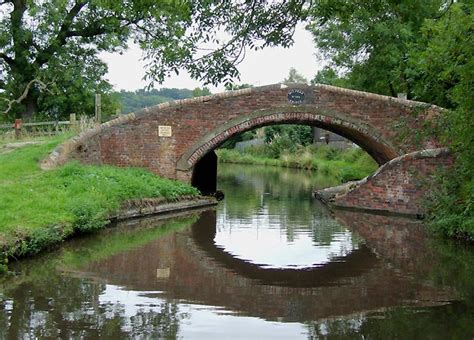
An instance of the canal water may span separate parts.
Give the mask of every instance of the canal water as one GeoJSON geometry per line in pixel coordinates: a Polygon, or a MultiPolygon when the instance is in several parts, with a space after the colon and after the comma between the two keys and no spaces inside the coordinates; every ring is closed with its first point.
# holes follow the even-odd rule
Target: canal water
{"type": "Polygon", "coordinates": [[[217,208],[167,219],[153,218],[128,221],[100,233],[68,242],[60,249],[34,259],[21,261],[13,266],[15,275],[0,281],[0,339],[45,338],[154,338],[248,339],[279,338],[285,339],[344,338],[389,338],[472,339],[474,335],[474,252],[471,248],[427,236],[426,229],[419,221],[345,211],[331,213],[310,195],[313,189],[335,184],[334,180],[314,173],[287,169],[234,165],[219,165],[219,188],[227,195],[217,208]]]}

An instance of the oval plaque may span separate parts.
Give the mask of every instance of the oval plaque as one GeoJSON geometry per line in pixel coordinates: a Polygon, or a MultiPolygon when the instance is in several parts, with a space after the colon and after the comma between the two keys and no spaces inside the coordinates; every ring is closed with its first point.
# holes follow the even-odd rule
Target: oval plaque
{"type": "Polygon", "coordinates": [[[299,104],[304,103],[305,98],[305,94],[303,90],[299,89],[294,89],[290,91],[289,91],[287,96],[288,100],[291,104],[299,104]]]}

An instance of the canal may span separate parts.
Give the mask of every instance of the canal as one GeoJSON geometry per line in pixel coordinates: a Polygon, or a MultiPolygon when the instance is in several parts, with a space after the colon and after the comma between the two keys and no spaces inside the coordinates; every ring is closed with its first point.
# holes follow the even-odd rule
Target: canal
{"type": "Polygon", "coordinates": [[[0,280],[0,339],[39,338],[254,338],[310,339],[331,337],[389,338],[472,339],[474,334],[474,252],[469,247],[428,236],[426,228],[420,221],[346,211],[329,212],[321,203],[311,198],[311,190],[335,184],[335,180],[312,172],[281,168],[220,164],[218,185],[227,197],[214,209],[165,219],[156,217],[124,222],[100,233],[70,241],[56,251],[12,265],[15,275],[0,280]]]}

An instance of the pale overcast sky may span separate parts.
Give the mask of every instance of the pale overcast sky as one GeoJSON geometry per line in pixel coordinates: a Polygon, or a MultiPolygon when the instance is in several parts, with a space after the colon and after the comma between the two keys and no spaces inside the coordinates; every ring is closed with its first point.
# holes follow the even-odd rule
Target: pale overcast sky
{"type": "MultiPolygon", "coordinates": [[[[315,55],[316,50],[310,33],[304,30],[303,25],[298,25],[295,34],[295,44],[289,48],[269,48],[258,51],[248,51],[245,59],[238,67],[242,77],[235,83],[247,83],[258,86],[276,83],[280,82],[287,77],[290,68],[293,67],[309,80],[313,78],[317,71],[322,68],[315,55]]],[[[141,50],[136,46],[131,46],[124,54],[118,54],[102,53],[101,58],[109,65],[109,72],[107,77],[116,89],[134,90],[145,87],[147,83],[142,79],[144,75],[144,63],[141,59],[141,50]]],[[[156,85],[157,88],[164,87],[189,88],[202,87],[201,83],[190,78],[184,71],[178,76],[169,77],[162,85],[156,85]]],[[[209,86],[213,93],[224,91],[224,85],[216,87],[209,86]]]]}

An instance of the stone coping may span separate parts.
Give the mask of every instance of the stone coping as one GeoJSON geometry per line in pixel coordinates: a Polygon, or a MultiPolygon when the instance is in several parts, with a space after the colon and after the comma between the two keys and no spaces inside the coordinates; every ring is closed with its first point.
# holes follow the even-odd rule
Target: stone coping
{"type": "Polygon", "coordinates": [[[110,217],[111,220],[123,220],[133,218],[138,218],[153,215],[163,215],[165,214],[197,209],[205,207],[209,207],[217,205],[218,203],[217,199],[213,197],[208,197],[200,196],[198,197],[193,197],[181,199],[175,202],[172,202],[161,199],[151,199],[131,200],[124,202],[119,212],[115,215],[110,217]]]}

